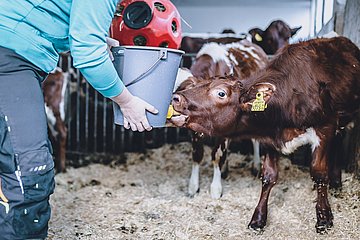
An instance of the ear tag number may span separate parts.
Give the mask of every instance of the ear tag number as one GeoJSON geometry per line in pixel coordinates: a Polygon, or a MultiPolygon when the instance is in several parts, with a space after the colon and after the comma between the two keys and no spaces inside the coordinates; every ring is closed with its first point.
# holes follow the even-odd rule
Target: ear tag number
{"type": "Polygon", "coordinates": [[[263,111],[267,108],[267,104],[265,103],[264,96],[264,92],[259,92],[256,94],[256,98],[255,100],[252,104],[251,112],[252,111],[263,111]]]}

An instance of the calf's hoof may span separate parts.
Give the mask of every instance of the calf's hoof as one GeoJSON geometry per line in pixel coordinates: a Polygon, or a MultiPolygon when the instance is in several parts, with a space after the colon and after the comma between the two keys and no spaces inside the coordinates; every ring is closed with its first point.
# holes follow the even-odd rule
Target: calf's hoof
{"type": "Polygon", "coordinates": [[[317,218],[316,229],[317,233],[318,233],[322,234],[327,232],[327,230],[331,229],[331,228],[333,225],[333,216],[331,211],[322,211],[318,213],[317,218]]]}
{"type": "Polygon", "coordinates": [[[255,232],[260,233],[264,231],[264,228],[266,224],[266,222],[262,221],[256,221],[252,220],[249,224],[248,227],[249,229],[254,231],[255,232]]]}
{"type": "Polygon", "coordinates": [[[318,221],[315,227],[316,227],[316,232],[320,234],[324,234],[329,230],[332,228],[333,224],[332,220],[327,221],[323,220],[319,221],[318,221]]]}
{"type": "Polygon", "coordinates": [[[188,191],[188,195],[191,199],[192,198],[197,194],[200,192],[200,188],[198,187],[193,186],[189,186],[188,191]]]}

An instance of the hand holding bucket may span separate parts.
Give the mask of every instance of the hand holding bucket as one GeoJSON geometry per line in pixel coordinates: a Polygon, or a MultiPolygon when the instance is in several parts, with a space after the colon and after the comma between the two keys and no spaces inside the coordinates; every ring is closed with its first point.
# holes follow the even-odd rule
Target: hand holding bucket
{"type": "Polygon", "coordinates": [[[137,131],[141,132],[145,130],[150,131],[152,128],[149,123],[144,112],[148,111],[154,114],[158,114],[158,110],[153,106],[149,104],[140,98],[132,95],[129,91],[125,88],[121,94],[111,99],[115,102],[120,106],[124,119],[124,127],[127,129],[131,128],[132,131],[137,131]]]}
{"type": "MultiPolygon", "coordinates": [[[[149,123],[145,115],[146,111],[148,111],[154,114],[158,114],[158,110],[153,106],[149,104],[143,100],[135,96],[131,95],[129,91],[125,88],[122,93],[111,99],[115,102],[120,106],[121,110],[124,115],[124,127],[127,129],[132,129],[132,131],[137,131],[141,132],[145,130],[150,131],[152,128],[149,123]]],[[[106,41],[108,46],[107,50],[112,61],[114,61],[114,58],[110,48],[115,47],[119,47],[119,42],[111,37],[106,37],[106,41]]]]}

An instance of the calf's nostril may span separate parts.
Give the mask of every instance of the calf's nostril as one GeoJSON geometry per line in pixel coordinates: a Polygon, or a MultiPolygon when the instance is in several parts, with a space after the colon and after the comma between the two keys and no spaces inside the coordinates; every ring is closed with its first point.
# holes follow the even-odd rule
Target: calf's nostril
{"type": "Polygon", "coordinates": [[[180,95],[175,94],[172,99],[173,102],[176,103],[180,103],[180,99],[181,101],[180,95]]]}

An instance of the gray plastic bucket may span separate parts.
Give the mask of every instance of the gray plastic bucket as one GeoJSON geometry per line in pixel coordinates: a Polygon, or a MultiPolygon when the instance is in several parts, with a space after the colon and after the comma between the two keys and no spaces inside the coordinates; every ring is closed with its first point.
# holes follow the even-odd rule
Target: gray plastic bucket
{"type": "MultiPolygon", "coordinates": [[[[182,56],[184,53],[183,51],[165,48],[132,46],[121,46],[119,47],[113,47],[112,51],[114,58],[114,65],[118,73],[124,84],[132,94],[141,98],[154,106],[159,110],[159,114],[146,113],[149,122],[152,127],[164,127],[166,122],[166,118],[171,99],[176,77],[182,56]]],[[[123,116],[119,106],[115,103],[113,104],[114,112],[114,122],[119,125],[123,125],[123,116]]]]}

